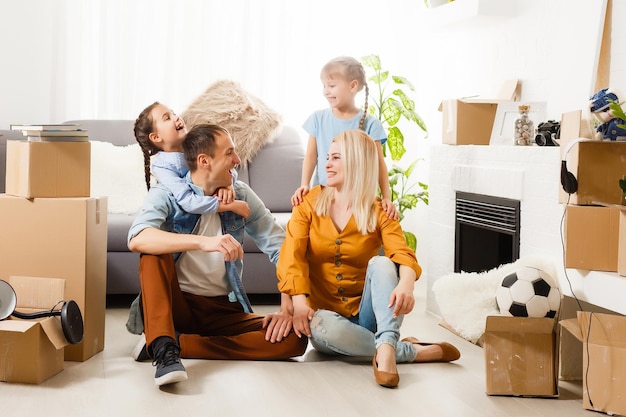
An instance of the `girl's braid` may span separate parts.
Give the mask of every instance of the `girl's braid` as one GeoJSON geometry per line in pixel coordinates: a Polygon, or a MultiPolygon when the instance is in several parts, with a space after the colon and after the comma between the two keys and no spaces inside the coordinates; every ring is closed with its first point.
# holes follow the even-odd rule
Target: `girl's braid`
{"type": "Polygon", "coordinates": [[[365,121],[368,111],[368,103],[369,91],[369,87],[367,83],[364,84],[365,90],[365,99],[364,104],[363,115],[359,123],[359,129],[365,131],[365,121]]]}
{"type": "Polygon", "coordinates": [[[145,108],[140,114],[136,120],[134,126],[134,135],[142,151],[144,160],[144,172],[146,185],[148,190],[150,189],[151,172],[150,168],[151,156],[159,152],[161,150],[155,146],[149,138],[150,133],[152,133],[154,129],[151,114],[152,109],[160,103],[155,101],[154,103],[145,108]]]}

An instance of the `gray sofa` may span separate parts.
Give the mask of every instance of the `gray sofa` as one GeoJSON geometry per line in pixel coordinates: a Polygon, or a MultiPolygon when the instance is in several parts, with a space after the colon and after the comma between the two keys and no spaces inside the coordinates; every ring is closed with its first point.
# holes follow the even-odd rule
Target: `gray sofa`
{"type": "MultiPolygon", "coordinates": [[[[297,130],[289,126],[282,126],[270,142],[261,149],[247,167],[238,169],[239,179],[249,184],[265,203],[280,224],[284,227],[291,214],[290,198],[294,190],[299,186],[304,155],[304,146],[297,130]]],[[[136,294],[139,290],[138,265],[138,254],[129,251],[126,242],[127,232],[135,216],[116,213],[108,213],[107,263],[107,295],[124,294],[136,294]]],[[[244,263],[243,282],[248,294],[277,294],[275,270],[267,255],[261,253],[252,240],[245,237],[244,242],[244,263]]],[[[89,131],[90,140],[110,142],[117,146],[135,144],[132,120],[76,120],[67,122],[80,124],[89,131]]],[[[23,139],[20,132],[0,130],[0,176],[0,192],[5,193],[6,160],[6,140],[23,139]]]]}

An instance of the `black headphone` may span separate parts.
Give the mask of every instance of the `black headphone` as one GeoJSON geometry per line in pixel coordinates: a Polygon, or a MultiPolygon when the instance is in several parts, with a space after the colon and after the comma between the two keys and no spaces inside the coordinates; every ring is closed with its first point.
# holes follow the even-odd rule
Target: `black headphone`
{"type": "Polygon", "coordinates": [[[35,319],[56,316],[60,316],[63,333],[67,341],[71,344],[76,344],[81,342],[84,334],[83,319],[80,309],[76,302],[72,300],[66,301],[60,301],[50,310],[32,313],[22,313],[14,310],[16,303],[16,295],[14,290],[10,284],[0,279],[0,321],[11,315],[21,319],[35,319]],[[61,309],[57,310],[53,308],[62,303],[61,309]]]}
{"type": "Polygon", "coordinates": [[[561,164],[561,183],[564,191],[570,194],[576,193],[578,188],[578,182],[576,178],[572,172],[568,171],[566,159],[567,155],[574,145],[586,141],[590,141],[590,139],[582,138],[578,138],[572,140],[568,143],[566,148],[564,149],[561,164]]]}

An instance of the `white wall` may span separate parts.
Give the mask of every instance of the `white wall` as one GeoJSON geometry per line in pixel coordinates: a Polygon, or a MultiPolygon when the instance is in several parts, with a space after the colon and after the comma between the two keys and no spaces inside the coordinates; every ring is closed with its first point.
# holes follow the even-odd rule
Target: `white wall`
{"type": "MultiPolygon", "coordinates": [[[[408,126],[407,162],[417,157],[427,157],[430,144],[440,142],[441,116],[437,109],[442,98],[495,94],[503,80],[517,77],[523,81],[523,100],[548,102],[548,118],[559,118],[562,112],[585,107],[590,94],[597,50],[601,0],[461,0],[427,11],[420,0],[360,0],[301,2],[278,0],[221,2],[205,0],[25,0],[3,4],[0,31],[0,129],[6,129],[10,123],[42,123],[84,118],[134,118],[144,106],[157,99],[180,111],[215,79],[229,75],[284,114],[286,122],[299,126],[310,111],[327,106],[320,93],[319,67],[330,58],[343,53],[357,57],[372,53],[380,54],[385,67],[412,80],[419,93],[417,108],[429,127],[430,137],[424,141],[418,128],[408,126]],[[477,3],[483,11],[477,17],[462,19],[453,10],[477,3]],[[243,35],[250,27],[263,35],[247,38],[243,35]],[[211,27],[226,22],[228,26],[216,34],[211,27]]],[[[626,54],[616,40],[626,39],[626,28],[618,23],[626,18],[626,0],[611,0],[614,22],[611,61],[611,86],[626,91],[626,54]]],[[[418,236],[418,256],[427,269],[428,208],[420,207],[408,215],[404,225],[418,236]]],[[[416,172],[419,179],[428,183],[429,163],[427,159],[416,172]]]]}
{"type": "MultiPolygon", "coordinates": [[[[417,107],[429,124],[430,140],[420,144],[419,152],[427,152],[428,147],[441,142],[441,115],[437,110],[441,99],[479,95],[486,98],[493,97],[504,80],[516,78],[522,80],[522,100],[547,102],[547,119],[560,119],[561,113],[578,109],[587,109],[589,96],[594,92],[594,80],[599,38],[602,28],[600,24],[603,1],[567,0],[480,0],[487,7],[483,14],[461,20],[453,9],[453,3],[426,12],[419,35],[421,40],[412,57],[415,73],[407,74],[417,81],[422,100],[417,107]],[[497,15],[488,15],[492,11],[497,15]]],[[[626,19],[626,0],[610,0],[613,14],[610,86],[626,93],[626,52],[618,41],[626,38],[626,27],[619,24],[626,19]]],[[[418,238],[418,255],[428,274],[429,262],[429,219],[429,209],[422,208],[411,215],[404,227],[414,227],[418,238]]],[[[424,169],[430,168],[428,159],[424,169]]]]}

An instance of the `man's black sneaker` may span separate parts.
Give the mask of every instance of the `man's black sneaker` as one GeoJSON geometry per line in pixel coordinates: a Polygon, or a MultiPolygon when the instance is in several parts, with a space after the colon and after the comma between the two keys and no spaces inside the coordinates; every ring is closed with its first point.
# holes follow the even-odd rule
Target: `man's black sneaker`
{"type": "Polygon", "coordinates": [[[185,368],[181,362],[180,357],[180,348],[175,343],[171,342],[165,344],[160,350],[154,353],[154,360],[152,364],[156,366],[155,381],[156,385],[159,386],[175,383],[185,380],[188,378],[185,368]]]}

